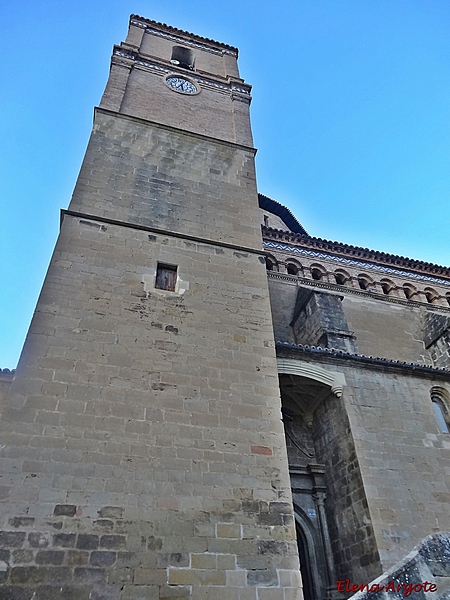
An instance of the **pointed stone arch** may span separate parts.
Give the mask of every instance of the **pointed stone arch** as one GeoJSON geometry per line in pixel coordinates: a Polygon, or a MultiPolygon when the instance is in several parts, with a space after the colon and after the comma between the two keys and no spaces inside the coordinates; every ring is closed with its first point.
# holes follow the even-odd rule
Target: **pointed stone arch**
{"type": "Polygon", "coordinates": [[[294,501],[294,515],[296,524],[298,551],[299,549],[300,566],[304,589],[305,600],[312,600],[325,597],[326,587],[321,576],[321,570],[319,566],[323,558],[320,554],[321,549],[321,543],[320,536],[311,524],[310,519],[306,516],[304,512],[294,501]]]}

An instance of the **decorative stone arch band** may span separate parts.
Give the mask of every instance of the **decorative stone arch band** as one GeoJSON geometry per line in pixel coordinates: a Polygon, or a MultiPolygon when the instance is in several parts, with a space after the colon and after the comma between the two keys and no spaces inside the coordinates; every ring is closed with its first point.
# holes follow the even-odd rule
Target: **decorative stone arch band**
{"type": "Polygon", "coordinates": [[[319,382],[330,387],[332,393],[339,398],[342,396],[343,388],[346,383],[344,374],[338,372],[328,371],[318,366],[292,359],[277,358],[277,362],[278,374],[283,374],[294,375],[319,382]]]}

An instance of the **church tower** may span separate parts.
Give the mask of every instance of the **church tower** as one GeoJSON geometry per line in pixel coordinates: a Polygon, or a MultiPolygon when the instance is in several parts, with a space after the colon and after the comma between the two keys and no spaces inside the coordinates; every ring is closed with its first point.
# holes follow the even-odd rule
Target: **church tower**
{"type": "Polygon", "coordinates": [[[239,77],[236,48],[132,15],[127,40],[114,48],[110,76],[100,105],[95,111],[93,130],[69,209],[62,211],[61,230],[15,376],[1,416],[1,468],[0,597],[93,600],[300,600],[302,596],[272,329],[264,254],[262,248],[249,113],[250,87],[239,77]]]}

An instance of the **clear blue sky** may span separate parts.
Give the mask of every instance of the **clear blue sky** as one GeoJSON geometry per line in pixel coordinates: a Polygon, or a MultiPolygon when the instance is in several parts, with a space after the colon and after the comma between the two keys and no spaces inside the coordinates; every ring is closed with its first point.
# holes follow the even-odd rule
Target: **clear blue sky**
{"type": "Polygon", "coordinates": [[[0,131],[0,246],[2,283],[0,294],[0,368],[15,368],[58,232],[60,207],[67,208],[89,136],[94,106],[99,102],[108,74],[112,45],[124,40],[131,12],[240,47],[240,74],[253,86],[252,125],[257,149],[258,190],[288,206],[312,235],[450,266],[450,4],[449,0],[233,0],[222,2],[207,0],[96,0],[69,2],[58,0],[3,0],[0,9],[2,56],[0,131]]]}

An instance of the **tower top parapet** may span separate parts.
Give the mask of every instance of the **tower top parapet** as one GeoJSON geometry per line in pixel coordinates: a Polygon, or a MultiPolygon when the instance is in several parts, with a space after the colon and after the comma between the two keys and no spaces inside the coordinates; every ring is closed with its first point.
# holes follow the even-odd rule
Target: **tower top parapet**
{"type": "Polygon", "coordinates": [[[230,54],[236,57],[238,56],[238,49],[230,45],[197,35],[190,32],[173,27],[163,23],[152,20],[134,14],[130,16],[130,25],[135,25],[146,29],[151,28],[155,33],[159,31],[162,35],[171,36],[174,38],[180,38],[185,42],[195,43],[214,48],[215,47],[223,52],[230,54]]]}
{"type": "Polygon", "coordinates": [[[237,48],[175,28],[159,22],[131,15],[126,40],[113,48],[110,75],[99,107],[110,111],[213,138],[253,148],[249,112],[251,97],[251,86],[240,77],[237,61],[238,52],[237,48]]]}

